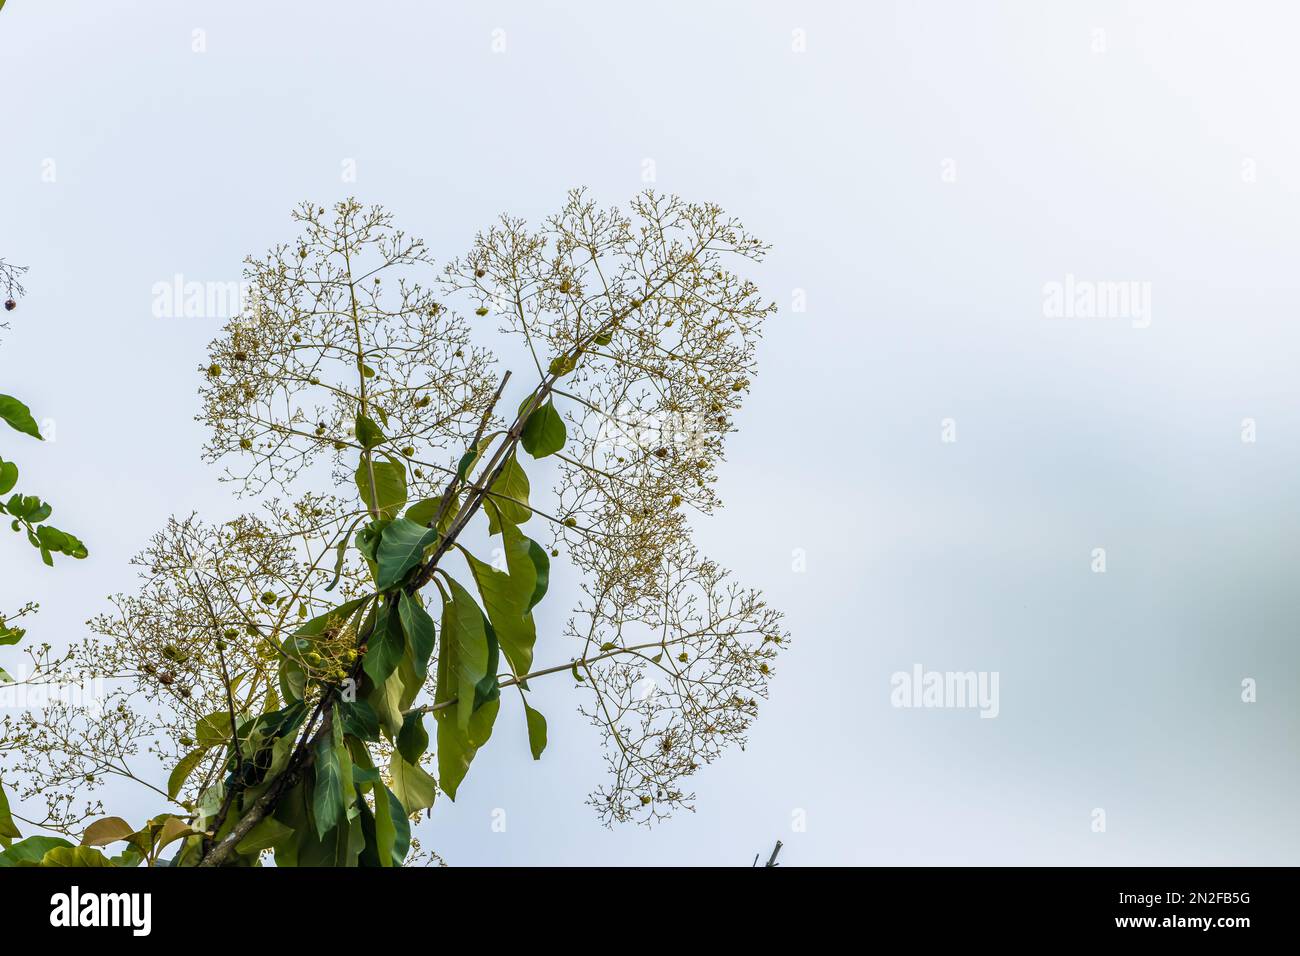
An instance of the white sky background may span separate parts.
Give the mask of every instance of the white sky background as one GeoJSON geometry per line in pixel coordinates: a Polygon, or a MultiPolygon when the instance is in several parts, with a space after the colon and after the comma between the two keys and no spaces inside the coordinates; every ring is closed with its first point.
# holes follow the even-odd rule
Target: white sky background
{"type": "MultiPolygon", "coordinates": [[[[779,305],[719,488],[729,507],[698,527],[702,549],[786,611],[794,639],[748,746],[697,775],[698,810],[653,829],[602,829],[582,799],[603,777],[594,731],[574,715],[579,698],[567,676],[534,682],[552,731],[543,761],[529,760],[521,716],[508,704],[455,805],[442,798],[420,836],[451,863],[745,863],[781,838],[785,863],[1297,863],[1297,690],[1300,287],[1297,9],[1286,3],[594,3],[92,2],[11,0],[0,14],[0,255],[29,266],[26,297],[0,347],[0,383],[52,422],[53,441],[3,446],[93,555],[49,572],[20,540],[0,541],[0,608],[40,599],[29,640],[78,638],[109,592],[134,589],[129,559],[172,513],[227,518],[242,507],[199,456],[198,370],[217,320],[153,318],[151,287],[169,279],[236,280],[243,256],[292,238],[291,206],[352,195],[387,206],[444,261],[503,210],[537,220],[583,183],[604,203],[626,202],[653,159],[659,189],[723,204],[775,248],[755,278],[779,305]],[[912,667],[1000,673],[1000,714],[891,708],[889,675],[912,667]],[[1066,278],[1150,282],[1152,320],[1044,318],[1043,285],[1066,278]],[[1258,680],[1258,703],[1240,702],[1244,677],[1258,680]],[[1090,572],[1095,547],[1107,549],[1107,573],[1090,572]],[[940,442],[942,419],[955,419],[958,441],[940,442]],[[1241,442],[1242,419],[1256,419],[1258,441],[1241,442]],[[357,183],[339,181],[347,158],[356,160],[357,183]],[[192,52],[192,30],[206,30],[206,53],[192,52]],[[492,832],[493,809],[506,810],[506,832],[492,832]],[[1090,832],[1098,806],[1108,831],[1090,832]]],[[[573,601],[571,577],[539,609],[539,665],[570,658],[557,632],[573,601]]],[[[112,795],[109,810],[137,820],[159,808],[146,794],[112,795]]]]}

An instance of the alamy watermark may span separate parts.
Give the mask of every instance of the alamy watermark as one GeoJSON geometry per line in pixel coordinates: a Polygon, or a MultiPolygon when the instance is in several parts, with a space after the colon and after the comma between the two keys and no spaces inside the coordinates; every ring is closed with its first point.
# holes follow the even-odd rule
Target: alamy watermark
{"type": "Polygon", "coordinates": [[[188,280],[178,272],[171,279],[157,282],[151,288],[153,317],[160,318],[230,319],[244,314],[251,299],[253,285],[246,281],[208,281],[188,280]]]}
{"type": "Polygon", "coordinates": [[[999,672],[977,671],[955,672],[928,671],[919,663],[915,663],[910,671],[896,671],[890,678],[891,691],[890,698],[892,707],[902,708],[978,709],[980,718],[996,718],[999,713],[999,672]]]}
{"type": "Polygon", "coordinates": [[[107,697],[104,681],[101,677],[88,677],[80,684],[38,680],[26,681],[22,672],[17,670],[9,683],[0,683],[0,710],[42,711],[54,705],[60,705],[84,711],[93,717],[103,714],[107,697]]]}
{"type": "Polygon", "coordinates": [[[1066,275],[1064,281],[1049,281],[1043,285],[1043,313],[1045,317],[1055,319],[1112,319],[1129,320],[1134,328],[1148,328],[1151,323],[1151,283],[1146,281],[1126,280],[1094,280],[1078,279],[1071,273],[1066,275]]]}

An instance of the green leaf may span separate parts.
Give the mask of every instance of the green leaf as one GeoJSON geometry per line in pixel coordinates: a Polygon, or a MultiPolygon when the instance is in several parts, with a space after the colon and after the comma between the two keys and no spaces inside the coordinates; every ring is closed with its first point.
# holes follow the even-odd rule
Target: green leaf
{"type": "Polygon", "coordinates": [[[488,512],[490,534],[496,534],[500,529],[499,515],[516,524],[522,524],[531,517],[532,512],[528,505],[530,487],[527,475],[517,461],[516,455],[513,451],[503,464],[500,474],[492,484],[490,489],[492,493],[488,498],[495,507],[484,509],[488,512]]]}
{"type": "Polygon", "coordinates": [[[435,542],[438,537],[438,531],[420,525],[404,517],[395,518],[384,530],[377,551],[378,574],[375,586],[382,591],[388,590],[400,583],[409,571],[422,560],[424,549],[435,542]]]}
{"type": "Polygon", "coordinates": [[[379,722],[377,714],[368,700],[357,700],[350,702],[341,702],[338,706],[345,733],[360,740],[374,742],[379,740],[379,722]]]}
{"type": "Polygon", "coordinates": [[[0,459],[0,494],[8,493],[15,485],[19,476],[19,470],[16,464],[0,459]]]}
{"type": "MultiPolygon", "coordinates": [[[[42,549],[43,557],[49,553],[59,553],[78,559],[85,558],[88,552],[84,544],[74,536],[48,525],[36,528],[38,546],[42,549]]],[[[53,563],[47,559],[46,564],[53,563]]]]}
{"type": "Polygon", "coordinates": [[[236,845],[236,852],[243,855],[253,855],[267,849],[275,848],[294,834],[293,830],[273,817],[267,816],[254,826],[236,845]]]}
{"type": "Polygon", "coordinates": [[[371,419],[365,415],[357,414],[355,424],[355,430],[357,439],[366,450],[372,449],[386,441],[386,437],[378,425],[371,419]]]}
{"type": "Polygon", "coordinates": [[[359,465],[354,476],[361,499],[369,509],[388,519],[395,518],[407,502],[407,479],[405,466],[399,461],[390,457],[387,462],[373,461],[368,466],[364,458],[359,465]],[[375,495],[371,494],[370,470],[374,473],[375,495]]]}
{"type": "Polygon", "coordinates": [[[429,743],[429,737],[423,723],[423,714],[417,711],[406,715],[403,724],[396,741],[397,750],[405,761],[410,764],[417,764],[426,751],[429,743]]]}
{"type": "Polygon", "coordinates": [[[468,592],[454,579],[448,578],[452,598],[444,607],[441,664],[443,660],[448,664],[447,689],[451,693],[438,692],[437,699],[442,700],[457,695],[456,722],[462,730],[466,729],[474,709],[480,683],[495,675],[488,670],[492,655],[483,613],[468,592]]]}
{"type": "Polygon", "coordinates": [[[190,775],[203,758],[206,751],[203,747],[194,750],[182,757],[170,775],[168,781],[167,789],[169,799],[175,799],[190,775]]]}
{"type": "MultiPolygon", "coordinates": [[[[405,516],[408,520],[425,527],[429,527],[437,516],[442,505],[442,496],[438,496],[421,500],[407,509],[405,516]]],[[[456,516],[459,505],[459,496],[453,495],[437,527],[439,531],[445,533],[456,516]]]]}
{"type": "Polygon", "coordinates": [[[521,444],[532,457],[539,459],[555,453],[563,449],[567,436],[565,423],[552,402],[548,400],[545,404],[533,410],[526,421],[520,436],[521,444]]]}
{"type": "Polygon", "coordinates": [[[529,543],[529,556],[534,566],[535,572],[535,587],[528,604],[529,612],[540,602],[547,592],[549,581],[549,557],[543,547],[531,539],[527,539],[529,543]]]}
{"type": "Polygon", "coordinates": [[[0,394],[0,418],[16,430],[20,432],[42,440],[38,426],[29,409],[24,403],[11,396],[0,394]]]}
{"type": "Polygon", "coordinates": [[[295,839],[286,841],[275,848],[275,860],[277,867],[294,867],[300,864],[302,855],[300,851],[302,845],[315,837],[309,826],[309,817],[306,806],[306,781],[304,780],[289,788],[276,805],[273,816],[297,835],[295,839]]]}
{"type": "Polygon", "coordinates": [[[547,744],[547,723],[543,714],[530,706],[525,699],[524,703],[530,749],[534,760],[539,760],[547,744]]]}
{"type": "Polygon", "coordinates": [[[38,864],[33,863],[25,864],[30,866],[80,868],[94,867],[99,868],[113,868],[114,864],[98,850],[85,846],[76,847],[56,847],[48,851],[38,864]]]}
{"type": "Polygon", "coordinates": [[[501,515],[499,519],[508,573],[500,571],[465,551],[465,555],[479,589],[487,613],[501,646],[516,675],[526,675],[531,668],[536,640],[536,629],[530,610],[537,586],[537,567],[531,554],[531,540],[522,535],[513,523],[501,515]]]}
{"type": "Polygon", "coordinates": [[[453,801],[473,759],[478,751],[489,740],[500,704],[499,698],[490,700],[474,712],[466,728],[459,727],[450,708],[434,711],[437,728],[437,756],[440,786],[453,801]]]}
{"type": "Polygon", "coordinates": [[[380,609],[376,618],[375,626],[367,641],[367,648],[363,660],[363,669],[376,687],[383,685],[401,661],[405,648],[405,641],[400,621],[391,598],[380,609]]]}
{"type": "Polygon", "coordinates": [[[428,674],[428,664],[433,652],[435,643],[435,628],[432,618],[414,597],[404,591],[399,594],[398,611],[407,646],[411,654],[414,675],[419,684],[423,684],[428,674]]]}
{"type": "Polygon", "coordinates": [[[225,711],[218,711],[200,718],[196,724],[196,735],[199,746],[205,748],[223,745],[232,738],[232,728],[230,714],[225,711]]]}
{"type": "Polygon", "coordinates": [[[117,855],[109,858],[110,862],[116,867],[121,868],[132,868],[136,867],[144,860],[144,856],[138,850],[133,847],[128,847],[117,855]]]}
{"type": "Polygon", "coordinates": [[[26,630],[22,628],[12,627],[8,626],[4,620],[0,617],[0,646],[10,646],[19,643],[26,634],[26,630]]]}
{"type": "Polygon", "coordinates": [[[490,625],[463,587],[451,580],[451,598],[445,599],[440,653],[438,654],[435,700],[444,701],[454,696],[460,698],[455,708],[447,707],[433,711],[437,727],[437,755],[440,787],[454,800],[459,787],[478,749],[489,739],[499,707],[499,693],[489,697],[476,708],[472,706],[484,681],[489,680],[495,685],[495,675],[486,676],[493,657],[492,648],[485,646],[490,638],[490,625]],[[466,667],[461,659],[462,654],[472,655],[473,665],[466,667]],[[468,717],[461,721],[467,709],[468,717]]]}
{"type": "Polygon", "coordinates": [[[400,731],[403,720],[402,709],[400,701],[404,688],[403,681],[399,670],[395,669],[383,683],[374,687],[366,698],[375,711],[379,725],[387,737],[394,740],[400,731]]]}
{"type": "Polygon", "coordinates": [[[401,865],[410,847],[410,825],[407,812],[398,797],[384,785],[376,790],[375,801],[376,841],[378,847],[380,865],[397,867],[401,865]]]}
{"type": "Polygon", "coordinates": [[[60,837],[32,836],[13,845],[0,855],[0,867],[11,867],[23,865],[37,865],[50,850],[57,848],[71,848],[75,846],[69,841],[60,837]]]}
{"type": "Polygon", "coordinates": [[[317,837],[323,841],[327,833],[337,825],[344,811],[343,768],[340,763],[339,745],[342,739],[341,722],[335,710],[332,722],[331,735],[317,742],[315,753],[315,782],[312,805],[317,837]]]}
{"type": "Polygon", "coordinates": [[[7,796],[2,783],[0,783],[0,844],[8,848],[13,840],[21,838],[21,834],[13,820],[7,796]]]}
{"type": "Polygon", "coordinates": [[[457,476],[462,481],[466,480],[470,471],[484,455],[499,433],[495,432],[482,438],[472,447],[466,451],[458,463],[457,476]]]}
{"type": "Polygon", "coordinates": [[[111,816],[100,819],[89,825],[83,833],[81,842],[83,846],[103,846],[116,842],[125,840],[134,834],[135,828],[120,817],[111,816]]]}
{"type": "Polygon", "coordinates": [[[408,520],[427,528],[436,516],[441,506],[441,496],[422,499],[407,509],[404,517],[408,520]]]}
{"type": "Polygon", "coordinates": [[[436,797],[437,783],[419,764],[408,763],[399,753],[394,752],[390,760],[389,773],[392,783],[392,791],[408,815],[431,808],[436,797]]]}

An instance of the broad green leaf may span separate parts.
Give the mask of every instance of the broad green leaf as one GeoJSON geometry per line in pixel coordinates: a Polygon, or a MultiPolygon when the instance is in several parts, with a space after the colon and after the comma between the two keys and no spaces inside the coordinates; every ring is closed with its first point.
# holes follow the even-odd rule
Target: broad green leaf
{"type": "Polygon", "coordinates": [[[433,652],[435,643],[435,630],[433,621],[427,612],[414,597],[403,591],[399,596],[398,611],[408,650],[411,656],[415,679],[419,685],[423,684],[427,676],[428,664],[433,652]]]}
{"type": "Polygon", "coordinates": [[[400,867],[409,849],[410,843],[410,825],[407,812],[397,796],[385,786],[380,785],[375,794],[375,811],[376,841],[379,852],[379,862],[381,866],[400,867]]]}
{"type": "Polygon", "coordinates": [[[9,802],[2,783],[0,783],[0,844],[8,848],[12,841],[21,838],[21,834],[12,818],[9,802]]]}
{"type": "Polygon", "coordinates": [[[296,744],[296,737],[291,733],[275,739],[271,749],[271,761],[265,776],[263,780],[274,780],[287,766],[296,744]]]}
{"type": "Polygon", "coordinates": [[[341,740],[341,724],[336,711],[332,723],[332,734],[318,741],[315,752],[315,782],[312,805],[317,837],[323,841],[326,834],[337,825],[344,810],[344,801],[342,785],[343,773],[336,744],[341,740]]]}
{"type": "Polygon", "coordinates": [[[38,864],[30,863],[25,865],[42,867],[95,868],[111,868],[115,865],[98,850],[87,846],[76,847],[56,847],[48,851],[38,864]]]}
{"type": "Polygon", "coordinates": [[[191,828],[186,820],[171,814],[156,817],[150,821],[151,826],[156,826],[156,848],[159,853],[173,842],[195,834],[199,832],[191,828]]]}
{"type": "Polygon", "coordinates": [[[365,843],[359,816],[349,820],[348,813],[341,811],[323,839],[308,822],[309,791],[296,788],[298,796],[285,808],[278,808],[275,817],[295,831],[296,837],[286,841],[275,848],[277,866],[326,867],[355,866],[365,843]]]}
{"type": "Polygon", "coordinates": [[[295,833],[295,838],[283,842],[275,847],[274,857],[277,867],[297,867],[300,862],[300,845],[315,836],[311,829],[306,805],[307,799],[307,781],[303,780],[290,788],[278,802],[273,813],[274,818],[295,833]]]}
{"type": "Polygon", "coordinates": [[[381,591],[389,590],[402,581],[408,572],[422,561],[424,549],[438,540],[438,532],[434,529],[424,527],[403,517],[395,518],[384,530],[377,551],[378,574],[375,586],[381,591]]]}
{"type": "Polygon", "coordinates": [[[429,736],[424,727],[422,713],[416,711],[406,715],[396,742],[397,749],[402,758],[409,764],[417,764],[426,751],[429,743],[429,736]]]}
{"type": "Polygon", "coordinates": [[[225,781],[219,778],[215,783],[201,790],[198,799],[198,807],[195,822],[197,828],[206,829],[219,813],[225,794],[225,781]]]}
{"type": "Polygon", "coordinates": [[[224,711],[218,711],[200,718],[196,724],[196,735],[199,746],[205,748],[223,745],[232,738],[232,732],[231,719],[229,713],[224,711]]]}
{"type": "Polygon", "coordinates": [[[548,400],[545,404],[533,410],[526,421],[519,440],[525,449],[532,457],[540,459],[562,450],[565,444],[567,435],[564,421],[554,406],[553,402],[548,400]]]}
{"type": "Polygon", "coordinates": [[[251,855],[277,846],[293,835],[294,831],[273,817],[269,816],[264,818],[250,830],[236,846],[236,852],[243,855],[251,855]]]}
{"type": "Polygon", "coordinates": [[[405,465],[389,456],[387,461],[371,461],[368,467],[365,459],[360,463],[354,476],[361,499],[370,510],[378,512],[381,517],[388,519],[395,518],[407,502],[407,481],[405,465]],[[373,469],[375,494],[371,494],[370,473],[373,469]]]}
{"type": "Polygon", "coordinates": [[[499,698],[488,701],[472,715],[467,728],[460,728],[450,708],[434,711],[437,728],[437,753],[439,784],[445,793],[454,801],[458,790],[477,751],[489,740],[500,705],[499,698]]]}
{"type": "Polygon", "coordinates": [[[15,485],[19,476],[19,470],[16,464],[0,459],[0,494],[7,494],[15,485]]]}
{"type": "Polygon", "coordinates": [[[189,776],[203,758],[206,750],[200,747],[183,756],[170,775],[167,787],[169,799],[175,799],[180,792],[189,776]]]}
{"type": "Polygon", "coordinates": [[[374,710],[380,727],[390,740],[395,740],[403,723],[402,708],[400,702],[404,688],[400,672],[395,669],[382,684],[374,688],[367,699],[374,710]]]}
{"type": "Polygon", "coordinates": [[[499,433],[494,432],[483,437],[472,447],[466,451],[458,463],[457,474],[461,481],[467,480],[469,473],[478,462],[485,454],[499,433]]]}
{"type": "MultiPolygon", "coordinates": [[[[407,519],[424,527],[429,527],[437,516],[442,506],[442,496],[423,499],[408,508],[405,514],[407,519]]],[[[453,495],[447,506],[436,528],[441,532],[446,534],[459,509],[459,495],[453,495]]]]}
{"type": "Polygon", "coordinates": [[[0,867],[9,867],[38,864],[52,848],[73,848],[74,844],[63,838],[37,835],[27,838],[13,845],[0,854],[0,867]]]}
{"type": "Polygon", "coordinates": [[[539,760],[547,744],[547,723],[543,714],[532,707],[524,700],[529,743],[531,752],[534,760],[539,760]]]}
{"type": "Polygon", "coordinates": [[[133,868],[138,866],[144,860],[144,856],[134,847],[127,847],[120,853],[109,858],[114,867],[123,868],[133,868]]]}
{"type": "Polygon", "coordinates": [[[408,520],[427,528],[437,515],[441,505],[441,496],[437,497],[424,498],[409,507],[403,516],[408,520]]]}
{"type": "Polygon", "coordinates": [[[478,748],[488,741],[499,707],[499,695],[488,700],[477,709],[471,708],[470,716],[463,726],[460,720],[464,702],[477,692],[477,684],[469,684],[475,674],[462,674],[457,656],[464,636],[455,634],[461,614],[471,625],[475,616],[486,640],[488,629],[485,618],[460,586],[453,582],[451,597],[444,596],[443,631],[437,665],[435,700],[443,702],[460,695],[462,681],[468,685],[465,696],[461,696],[456,707],[444,707],[433,712],[437,726],[437,756],[440,787],[454,800],[459,787],[478,748]]]}
{"type": "Polygon", "coordinates": [[[456,580],[448,578],[452,596],[444,608],[441,658],[446,660],[450,668],[447,675],[449,695],[438,694],[438,700],[444,700],[454,695],[459,698],[456,709],[456,722],[462,730],[468,727],[470,717],[474,710],[476,693],[482,680],[496,675],[489,673],[489,663],[492,656],[483,613],[468,592],[456,580]]]}
{"type": "Polygon", "coordinates": [[[530,552],[531,541],[520,533],[514,524],[502,515],[500,523],[508,573],[499,570],[464,551],[477,585],[487,613],[501,646],[516,675],[526,675],[531,668],[536,638],[535,624],[529,611],[537,582],[537,569],[530,552]]]}
{"type": "Polygon", "coordinates": [[[378,840],[376,819],[363,795],[363,791],[359,790],[355,805],[357,817],[360,824],[364,840],[364,845],[357,861],[357,866],[363,868],[375,868],[389,865],[381,857],[378,840]]]}
{"type": "Polygon", "coordinates": [[[486,674],[475,687],[474,709],[476,710],[489,700],[497,700],[500,695],[500,687],[497,675],[500,668],[500,654],[499,642],[490,621],[483,614],[482,622],[487,639],[489,655],[486,674]]]}
{"type": "Polygon", "coordinates": [[[367,700],[358,700],[350,702],[341,702],[338,706],[345,733],[363,741],[376,742],[379,738],[379,719],[373,707],[367,700]]]}
{"type": "Polygon", "coordinates": [[[340,789],[344,804],[344,812],[346,817],[348,805],[352,802],[355,790],[352,757],[346,744],[341,724],[337,719],[332,728],[332,735],[337,765],[340,769],[340,789]]]}
{"type": "Polygon", "coordinates": [[[391,598],[379,609],[374,628],[367,641],[367,648],[363,660],[363,669],[376,687],[383,685],[401,661],[405,648],[405,641],[399,617],[391,598]]]}
{"type": "Polygon", "coordinates": [[[41,440],[43,440],[37,424],[28,407],[17,399],[7,395],[0,394],[0,419],[10,425],[13,429],[41,440]]]}
{"type": "Polygon", "coordinates": [[[382,518],[368,522],[355,536],[354,541],[357,549],[366,560],[373,576],[377,576],[377,552],[382,533],[389,523],[390,519],[382,518]]]}
{"type": "Polygon", "coordinates": [[[83,833],[81,842],[83,846],[104,846],[118,841],[125,840],[135,832],[135,828],[120,817],[111,816],[100,819],[89,825],[83,833]]]}
{"type": "Polygon", "coordinates": [[[431,808],[436,797],[437,783],[421,766],[407,762],[399,753],[393,752],[388,769],[392,785],[392,791],[408,815],[431,808]]]}
{"type": "Polygon", "coordinates": [[[534,566],[535,572],[535,588],[528,604],[529,612],[540,602],[547,592],[549,581],[549,557],[544,548],[535,541],[529,538],[529,556],[534,566]]]}
{"type": "Polygon", "coordinates": [[[365,415],[357,414],[355,425],[356,437],[364,449],[369,450],[383,443],[387,439],[377,423],[365,415]]]}
{"type": "Polygon", "coordinates": [[[531,517],[532,512],[528,505],[530,487],[527,475],[517,461],[516,454],[512,451],[503,465],[500,473],[491,486],[489,499],[496,508],[486,508],[489,520],[489,532],[495,535],[500,529],[498,514],[516,524],[522,524],[531,517]]]}
{"type": "Polygon", "coordinates": [[[84,544],[74,536],[49,525],[43,525],[36,529],[37,540],[47,564],[53,563],[48,559],[48,554],[59,553],[78,559],[85,558],[88,552],[84,544]]]}

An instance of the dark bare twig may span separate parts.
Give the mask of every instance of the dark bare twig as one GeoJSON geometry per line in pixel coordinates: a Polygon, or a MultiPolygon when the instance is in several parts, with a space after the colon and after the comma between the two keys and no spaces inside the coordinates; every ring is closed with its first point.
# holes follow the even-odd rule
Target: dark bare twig
{"type": "MultiPolygon", "coordinates": [[[[780,865],[777,862],[777,857],[783,845],[781,841],[777,840],[773,850],[768,860],[764,865],[766,867],[775,867],[780,865]]],[[[752,867],[757,867],[760,855],[756,854],[752,867]]]]}

